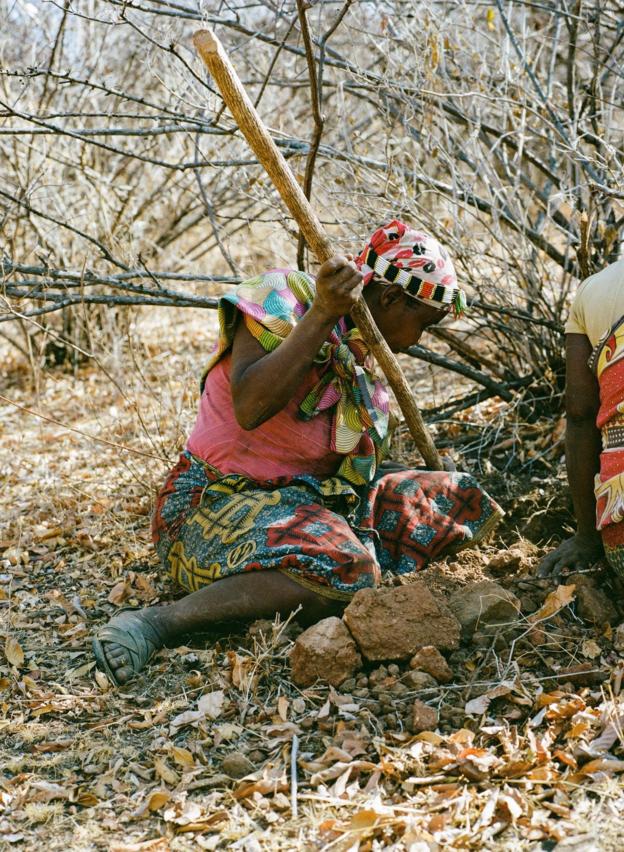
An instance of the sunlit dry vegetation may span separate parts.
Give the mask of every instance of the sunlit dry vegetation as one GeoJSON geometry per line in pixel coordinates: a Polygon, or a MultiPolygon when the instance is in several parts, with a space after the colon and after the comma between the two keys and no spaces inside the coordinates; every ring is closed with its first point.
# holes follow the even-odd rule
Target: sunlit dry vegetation
{"type": "MultiPolygon", "coordinates": [[[[370,849],[551,848],[571,837],[588,850],[600,825],[605,850],[621,846],[621,633],[617,608],[590,618],[591,595],[620,595],[602,576],[555,589],[533,577],[537,557],[570,521],[562,483],[562,326],[578,281],[618,257],[624,221],[624,27],[618,2],[473,2],[197,2],[182,0],[0,0],[4,26],[0,35],[0,484],[4,509],[0,529],[0,605],[2,609],[0,842],[75,849],[370,849]],[[128,693],[111,690],[94,668],[87,636],[120,605],[156,602],[175,593],[159,571],[148,539],[154,492],[182,446],[195,412],[198,375],[215,338],[215,302],[224,289],[267,266],[314,266],[293,222],[241,136],[191,46],[194,30],[214,26],[259,111],[339,249],[356,252],[373,227],[396,216],[424,226],[450,248],[472,304],[463,320],[438,330],[401,361],[440,447],[452,447],[462,464],[483,474],[509,514],[496,545],[431,570],[432,583],[445,595],[474,580],[495,579],[515,591],[522,612],[495,635],[482,632],[449,658],[455,680],[448,685],[417,683],[404,664],[368,668],[339,691],[320,686],[301,692],[291,683],[287,659],[295,625],[259,625],[163,652],[128,693]],[[437,708],[439,732],[413,737],[409,709],[417,697],[437,708]],[[245,781],[230,778],[232,752],[247,759],[245,781]]],[[[397,459],[419,461],[403,429],[394,447],[397,459]]]]}

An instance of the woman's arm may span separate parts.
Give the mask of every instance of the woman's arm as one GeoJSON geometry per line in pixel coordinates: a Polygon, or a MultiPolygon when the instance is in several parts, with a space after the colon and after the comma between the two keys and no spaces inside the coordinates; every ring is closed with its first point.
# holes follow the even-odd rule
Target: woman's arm
{"type": "Polygon", "coordinates": [[[582,568],[601,557],[603,550],[600,533],[596,529],[596,507],[594,491],[594,478],[600,467],[601,437],[595,422],[600,403],[598,381],[587,364],[592,348],[589,340],[584,334],[567,334],[566,341],[566,465],[577,524],[577,532],[572,538],[565,541],[542,561],[539,572],[541,576],[559,572],[564,568],[582,568]]]}
{"type": "Polygon", "coordinates": [[[247,431],[258,427],[284,408],[297,391],[313,364],[314,359],[340,317],[349,313],[362,291],[362,275],[349,257],[335,256],[320,267],[316,283],[316,294],[313,304],[281,344],[272,353],[267,353],[247,329],[243,321],[239,321],[233,341],[232,352],[231,385],[235,416],[240,426],[247,431]]]}

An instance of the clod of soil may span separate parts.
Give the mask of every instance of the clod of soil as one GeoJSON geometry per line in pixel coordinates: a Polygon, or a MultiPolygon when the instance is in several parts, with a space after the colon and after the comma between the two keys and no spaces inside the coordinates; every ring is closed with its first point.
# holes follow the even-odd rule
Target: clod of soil
{"type": "Polygon", "coordinates": [[[603,591],[596,586],[593,578],[585,575],[573,575],[569,578],[576,585],[577,614],[585,621],[598,625],[603,625],[607,623],[614,623],[618,617],[616,607],[603,591]]]}
{"type": "Polygon", "coordinates": [[[439,683],[447,683],[452,680],[453,674],[447,662],[440,652],[433,646],[425,646],[418,651],[410,661],[410,668],[425,672],[433,677],[439,683]]]}
{"type": "Polygon", "coordinates": [[[300,686],[308,686],[320,678],[334,686],[338,686],[353,675],[362,666],[362,660],[352,636],[342,620],[336,617],[329,617],[308,628],[298,637],[291,653],[292,676],[295,683],[300,686]]]}
{"type": "Polygon", "coordinates": [[[478,626],[502,624],[515,620],[519,615],[521,608],[520,602],[514,594],[493,581],[485,580],[460,590],[453,594],[448,603],[450,609],[461,624],[462,637],[466,639],[472,636],[478,626]]]}
{"type": "Polygon", "coordinates": [[[433,730],[437,727],[438,721],[438,715],[434,708],[417,699],[414,702],[412,712],[412,729],[414,733],[433,730]]]}
{"type": "Polygon", "coordinates": [[[398,660],[408,658],[422,647],[431,645],[448,651],[458,647],[460,627],[459,623],[443,602],[436,600],[422,581],[418,580],[407,586],[379,590],[365,589],[357,592],[344,613],[344,620],[356,641],[362,654],[369,660],[398,660]]]}
{"type": "Polygon", "coordinates": [[[240,779],[251,773],[255,770],[255,766],[246,756],[239,752],[233,752],[225,756],[222,762],[222,771],[228,776],[233,779],[240,779]]]}

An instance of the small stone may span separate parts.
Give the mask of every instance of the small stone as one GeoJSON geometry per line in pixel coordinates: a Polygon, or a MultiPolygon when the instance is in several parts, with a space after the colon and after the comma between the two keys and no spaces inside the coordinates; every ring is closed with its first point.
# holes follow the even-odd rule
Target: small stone
{"type": "Polygon", "coordinates": [[[356,685],[356,682],[354,678],[349,678],[343,682],[340,686],[341,692],[346,692],[344,693],[350,692],[354,690],[356,685]]]}
{"type": "Polygon", "coordinates": [[[474,633],[471,641],[473,646],[477,648],[485,649],[490,647],[492,643],[492,636],[479,631],[474,633]]]}
{"type": "Polygon", "coordinates": [[[523,594],[520,598],[520,604],[521,610],[523,614],[529,614],[534,612],[540,607],[536,601],[531,595],[523,594]]]}
{"type": "Polygon", "coordinates": [[[583,686],[589,687],[598,685],[608,678],[608,673],[603,671],[596,671],[596,664],[589,663],[583,663],[559,670],[557,679],[559,684],[566,679],[576,687],[583,686]]]}
{"type": "Polygon", "coordinates": [[[317,680],[323,680],[334,686],[338,686],[353,675],[361,666],[362,660],[355,643],[343,621],[335,616],[322,620],[306,630],[297,638],[290,656],[293,681],[300,686],[309,686],[317,680]]]}
{"type": "Polygon", "coordinates": [[[534,647],[540,648],[547,642],[547,632],[538,624],[531,627],[527,633],[527,638],[534,647]]]}
{"type": "Polygon", "coordinates": [[[388,666],[388,674],[394,677],[398,677],[400,674],[400,669],[398,665],[393,663],[388,666]]]}
{"type": "Polygon", "coordinates": [[[255,766],[262,763],[265,759],[265,753],[256,749],[249,752],[247,756],[249,760],[255,766]]]}
{"type": "Polygon", "coordinates": [[[359,689],[368,687],[368,677],[365,675],[361,675],[356,679],[356,684],[359,689]]]}
{"type": "Polygon", "coordinates": [[[495,651],[500,652],[506,650],[509,646],[510,642],[508,637],[504,631],[500,631],[495,635],[493,646],[495,651]]]}
{"type": "Polygon", "coordinates": [[[418,580],[406,585],[394,588],[364,589],[357,592],[346,609],[343,617],[362,653],[368,660],[397,660],[409,658],[421,647],[430,645],[447,650],[455,649],[459,643],[459,623],[443,602],[436,599],[422,581],[418,580]]]}
{"type": "Polygon", "coordinates": [[[402,683],[397,683],[392,686],[390,691],[393,696],[398,697],[403,695],[409,691],[409,687],[402,683]]]}
{"type": "Polygon", "coordinates": [[[301,714],[305,711],[306,707],[306,703],[305,699],[301,697],[298,697],[293,700],[292,705],[292,709],[295,714],[301,714]]]}
{"type": "Polygon", "coordinates": [[[384,692],[379,695],[379,703],[383,706],[393,706],[394,702],[394,698],[389,692],[384,692]]]}
{"type": "Polygon", "coordinates": [[[414,702],[412,712],[412,729],[414,733],[419,733],[425,731],[430,731],[436,729],[438,722],[438,715],[434,708],[417,699],[414,702]]]}
{"type": "Polygon", "coordinates": [[[497,624],[504,624],[517,620],[520,613],[520,602],[512,593],[493,581],[486,580],[468,586],[455,592],[451,597],[448,604],[450,609],[461,624],[462,637],[470,638],[479,626],[497,624]]]}
{"type": "Polygon", "coordinates": [[[576,585],[576,599],[578,615],[585,621],[599,626],[616,621],[618,616],[617,611],[613,603],[602,590],[598,588],[590,577],[579,574],[570,576],[570,581],[576,585]]]}
{"type": "Polygon", "coordinates": [[[525,559],[525,554],[521,549],[517,548],[509,548],[511,549],[498,552],[490,559],[487,565],[487,569],[497,576],[508,575],[516,572],[522,566],[525,559]]]}
{"type": "Polygon", "coordinates": [[[404,677],[404,681],[408,688],[412,690],[432,689],[437,688],[438,684],[435,679],[425,672],[419,671],[409,671],[404,677]]]}
{"type": "Polygon", "coordinates": [[[370,691],[366,688],[358,688],[352,691],[352,695],[357,698],[364,698],[368,697],[370,691]]]}
{"type": "Polygon", "coordinates": [[[253,772],[255,767],[249,758],[239,752],[233,752],[225,756],[222,762],[222,769],[225,774],[234,779],[240,779],[253,772]]]}
{"type": "Polygon", "coordinates": [[[369,674],[368,681],[369,685],[374,686],[378,684],[384,680],[388,677],[388,669],[382,665],[375,669],[369,674]]]}
{"type": "Polygon", "coordinates": [[[613,646],[616,651],[620,652],[624,651],[624,622],[618,626],[613,633],[613,646]]]}
{"type": "Polygon", "coordinates": [[[453,674],[447,662],[440,652],[433,646],[425,646],[418,651],[410,661],[410,668],[425,672],[433,677],[440,683],[447,683],[452,680],[453,674]]]}
{"type": "Polygon", "coordinates": [[[315,724],[315,720],[311,717],[307,717],[299,721],[298,723],[303,730],[309,730],[313,728],[315,724]]]}

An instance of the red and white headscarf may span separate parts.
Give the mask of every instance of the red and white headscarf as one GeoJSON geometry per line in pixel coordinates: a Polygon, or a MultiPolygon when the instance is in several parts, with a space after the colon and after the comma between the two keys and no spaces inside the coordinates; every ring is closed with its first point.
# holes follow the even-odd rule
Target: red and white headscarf
{"type": "Polygon", "coordinates": [[[365,248],[355,261],[364,276],[365,286],[375,277],[386,283],[397,283],[411,295],[440,308],[453,308],[456,316],[462,315],[466,305],[465,295],[458,285],[453,263],[447,251],[434,237],[397,220],[393,220],[374,232],[365,248]]]}

